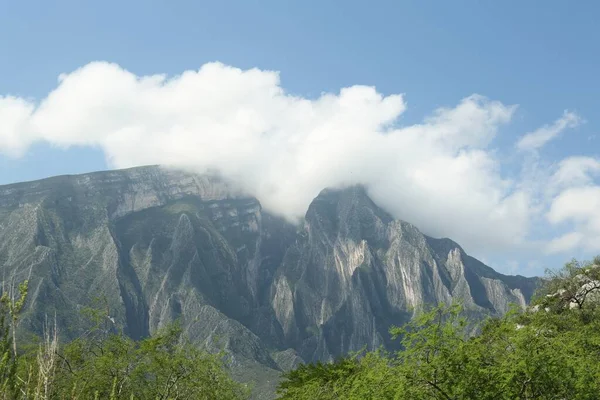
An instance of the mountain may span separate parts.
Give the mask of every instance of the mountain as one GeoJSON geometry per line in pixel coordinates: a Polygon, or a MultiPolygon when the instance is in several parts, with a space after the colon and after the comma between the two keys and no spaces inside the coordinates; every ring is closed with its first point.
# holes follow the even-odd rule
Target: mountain
{"type": "Polygon", "coordinates": [[[30,279],[30,294],[20,329],[40,333],[47,318],[55,316],[63,337],[74,337],[82,330],[81,308],[100,304],[107,309],[114,324],[133,338],[145,337],[178,318],[190,339],[209,347],[224,347],[229,353],[234,373],[242,380],[258,380],[258,393],[270,393],[280,371],[289,369],[301,362],[327,360],[360,348],[394,347],[387,333],[389,326],[401,324],[426,305],[460,300],[475,318],[504,313],[511,302],[526,306],[535,288],[537,279],[500,274],[465,253],[459,245],[450,240],[429,238],[408,223],[396,220],[372,202],[363,186],[323,190],[310,206],[303,221],[297,226],[262,209],[257,199],[245,195],[218,177],[192,174],[154,166],[43,179],[39,181],[0,186],[0,264],[5,284],[30,279]]]}

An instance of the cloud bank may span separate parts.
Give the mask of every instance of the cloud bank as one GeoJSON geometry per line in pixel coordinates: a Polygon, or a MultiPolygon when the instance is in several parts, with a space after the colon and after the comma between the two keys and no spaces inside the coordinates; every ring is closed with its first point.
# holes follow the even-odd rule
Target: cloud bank
{"type": "MultiPolygon", "coordinates": [[[[302,216],[313,198],[324,188],[360,183],[366,185],[375,201],[397,217],[411,222],[430,235],[451,237],[472,251],[494,251],[526,245],[532,224],[541,219],[550,225],[572,220],[589,230],[600,229],[600,217],[594,222],[584,222],[581,213],[568,206],[600,194],[582,191],[592,184],[591,173],[599,168],[593,159],[564,161],[553,177],[557,190],[541,213],[535,206],[541,195],[525,188],[520,181],[503,176],[502,167],[491,144],[501,127],[510,122],[516,108],[475,94],[461,100],[454,106],[435,110],[419,124],[402,125],[401,117],[407,106],[402,94],[384,96],[369,86],[353,86],[312,99],[291,95],[283,89],[277,72],[254,69],[242,70],[219,63],[205,64],[198,70],[171,77],[163,75],[137,76],[112,63],[94,62],[68,74],[60,75],[56,89],[38,102],[16,97],[0,96],[0,153],[18,158],[34,143],[44,141],[56,146],[94,146],[103,149],[110,166],[118,168],[149,164],[159,164],[201,172],[216,170],[259,199],[266,209],[294,220],[302,216]]],[[[522,150],[537,149],[580,121],[576,114],[566,112],[559,120],[523,137],[516,146],[522,150]]],[[[557,237],[557,245],[547,244],[549,251],[571,249],[582,244],[581,238],[557,237]]],[[[593,205],[589,204],[585,212],[594,213],[593,205]]]]}

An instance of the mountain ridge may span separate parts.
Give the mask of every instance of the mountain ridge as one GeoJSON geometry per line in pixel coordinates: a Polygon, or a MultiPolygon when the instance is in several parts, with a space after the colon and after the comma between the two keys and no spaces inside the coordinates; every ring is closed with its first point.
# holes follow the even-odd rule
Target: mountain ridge
{"type": "MultiPolygon", "coordinates": [[[[302,362],[325,361],[362,348],[394,347],[387,332],[390,325],[400,325],[429,304],[460,300],[475,318],[506,313],[509,303],[527,304],[536,286],[536,278],[502,275],[467,254],[452,240],[429,238],[408,222],[396,220],[372,201],[364,187],[359,185],[338,189],[324,189],[312,202],[299,226],[264,210],[257,199],[246,195],[216,175],[201,175],[154,166],[56,177],[43,180],[0,186],[0,266],[7,281],[30,280],[30,294],[21,329],[40,333],[47,315],[55,315],[63,337],[74,337],[83,327],[79,317],[80,308],[91,305],[93,297],[102,297],[112,319],[133,338],[145,337],[178,318],[186,334],[199,345],[227,349],[238,377],[248,380],[247,370],[259,371],[265,382],[276,380],[277,372],[302,362]]],[[[272,393],[272,386],[262,391],[272,393]]]]}

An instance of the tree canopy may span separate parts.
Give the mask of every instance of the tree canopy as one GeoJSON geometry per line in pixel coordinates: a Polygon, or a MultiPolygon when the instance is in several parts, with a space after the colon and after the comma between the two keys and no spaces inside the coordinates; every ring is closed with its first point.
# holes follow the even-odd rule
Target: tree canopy
{"type": "Polygon", "coordinates": [[[515,307],[507,314],[498,318],[490,318],[480,323],[477,335],[472,335],[459,305],[439,305],[417,316],[404,327],[391,327],[390,334],[401,342],[402,350],[392,354],[381,351],[359,353],[328,364],[303,365],[286,374],[278,390],[279,399],[409,399],[413,400],[506,399],[600,399],[600,258],[591,263],[570,262],[561,270],[549,273],[528,309],[524,310],[515,307]]]}
{"type": "Polygon", "coordinates": [[[90,327],[85,333],[76,339],[64,344],[59,343],[56,327],[47,323],[44,336],[36,346],[27,345],[17,346],[15,329],[19,321],[19,315],[27,294],[27,282],[23,282],[17,291],[3,292],[0,303],[0,400],[39,400],[60,399],[83,400],[91,399],[132,400],[218,399],[229,400],[246,399],[249,393],[246,387],[233,381],[229,376],[223,363],[223,355],[209,353],[188,342],[177,325],[169,326],[152,336],[136,342],[115,329],[106,328],[110,317],[97,310],[86,310],[91,322],[90,327]]]}

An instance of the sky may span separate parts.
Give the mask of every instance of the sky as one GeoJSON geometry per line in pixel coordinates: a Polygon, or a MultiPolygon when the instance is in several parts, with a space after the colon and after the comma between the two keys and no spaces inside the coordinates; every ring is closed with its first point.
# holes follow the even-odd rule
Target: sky
{"type": "Polygon", "coordinates": [[[364,183],[373,199],[396,217],[411,222],[428,235],[453,238],[469,253],[501,272],[528,275],[542,274],[545,268],[557,268],[572,258],[588,259],[600,252],[600,77],[600,27],[596,22],[600,4],[594,1],[369,1],[151,1],[103,2],[0,0],[0,184],[99,170],[157,163],[198,172],[216,170],[259,199],[266,209],[296,222],[322,188],[364,183]]]}

